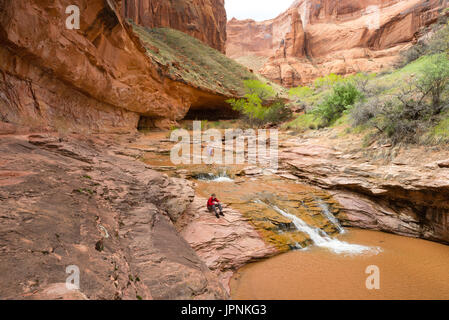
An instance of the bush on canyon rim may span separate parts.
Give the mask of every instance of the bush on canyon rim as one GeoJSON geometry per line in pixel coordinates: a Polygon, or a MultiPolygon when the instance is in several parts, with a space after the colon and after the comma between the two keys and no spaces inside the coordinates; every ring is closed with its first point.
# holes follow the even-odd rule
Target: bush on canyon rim
{"type": "Polygon", "coordinates": [[[277,95],[274,88],[267,84],[257,80],[245,80],[244,83],[246,93],[242,99],[231,99],[227,101],[233,109],[241,113],[247,122],[249,126],[254,126],[259,127],[271,123],[276,124],[285,121],[291,117],[291,110],[287,107],[282,98],[277,95]]]}
{"type": "Polygon", "coordinates": [[[421,138],[426,136],[430,128],[437,126],[443,122],[445,112],[449,107],[449,59],[446,53],[420,58],[424,63],[416,62],[420,67],[416,76],[412,76],[404,87],[397,87],[397,90],[389,94],[375,94],[367,95],[365,99],[357,104],[351,113],[354,126],[363,125],[375,128],[378,134],[388,138],[394,143],[402,142],[417,143],[421,138]]]}

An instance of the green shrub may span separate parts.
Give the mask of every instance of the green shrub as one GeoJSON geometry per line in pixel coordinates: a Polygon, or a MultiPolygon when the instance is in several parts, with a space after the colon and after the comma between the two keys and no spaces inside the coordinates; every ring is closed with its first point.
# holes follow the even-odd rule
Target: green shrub
{"type": "Polygon", "coordinates": [[[407,50],[401,52],[401,62],[399,63],[399,67],[403,67],[415,61],[427,53],[429,49],[429,45],[425,42],[423,41],[419,41],[418,43],[407,50]]]}
{"type": "Polygon", "coordinates": [[[275,96],[276,92],[273,87],[261,81],[257,80],[246,80],[244,81],[245,93],[248,95],[254,95],[256,96],[263,101],[267,99],[271,98],[275,96]]]}
{"type": "Polygon", "coordinates": [[[447,54],[444,53],[433,56],[429,62],[420,71],[420,75],[416,82],[416,86],[422,97],[421,99],[426,99],[427,97],[430,101],[429,105],[431,109],[429,111],[433,116],[441,113],[445,105],[444,96],[449,86],[449,60],[447,54]]]}
{"type": "Polygon", "coordinates": [[[303,86],[299,86],[295,88],[291,88],[289,91],[289,96],[293,98],[298,100],[299,99],[305,98],[310,96],[314,93],[312,89],[311,88],[306,86],[302,87],[303,86]]]}
{"type": "Polygon", "coordinates": [[[350,115],[350,119],[354,127],[364,126],[377,116],[379,112],[379,106],[381,105],[380,101],[376,98],[371,98],[371,99],[359,101],[355,105],[352,109],[350,115]]]}
{"type": "Polygon", "coordinates": [[[325,96],[323,100],[312,112],[315,116],[321,118],[326,126],[329,126],[342,116],[344,112],[351,108],[357,101],[363,97],[363,96],[352,81],[344,81],[346,82],[337,83],[333,88],[331,92],[325,96]]]}
{"type": "Polygon", "coordinates": [[[242,99],[231,99],[227,101],[233,109],[241,113],[246,119],[249,126],[262,126],[269,123],[279,123],[285,121],[292,116],[291,110],[286,105],[282,99],[277,96],[275,90],[269,85],[257,80],[245,80],[244,83],[246,93],[242,99]]]}
{"type": "Polygon", "coordinates": [[[390,96],[375,96],[357,103],[351,111],[351,117],[353,126],[365,126],[375,128],[379,135],[389,139],[392,143],[405,142],[414,143],[419,140],[419,135],[423,133],[429,126],[428,108],[425,104],[421,103],[414,90],[403,90],[390,96]]]}
{"type": "Polygon", "coordinates": [[[338,75],[332,73],[324,77],[317,78],[314,82],[315,89],[316,88],[318,89],[323,88],[331,88],[338,83],[344,81],[344,79],[342,76],[338,75]]]}
{"type": "Polygon", "coordinates": [[[359,101],[351,111],[351,117],[354,126],[367,125],[377,129],[380,134],[388,138],[394,143],[402,142],[415,143],[419,142],[429,129],[433,127],[439,122],[441,125],[442,114],[448,106],[449,74],[449,61],[446,54],[438,54],[428,58],[415,77],[408,81],[408,85],[395,92],[390,95],[370,95],[366,99],[359,101]]]}
{"type": "Polygon", "coordinates": [[[284,122],[289,119],[292,115],[292,112],[290,108],[285,104],[283,100],[278,98],[271,105],[268,109],[266,114],[265,115],[264,122],[271,123],[275,124],[284,122]]]}

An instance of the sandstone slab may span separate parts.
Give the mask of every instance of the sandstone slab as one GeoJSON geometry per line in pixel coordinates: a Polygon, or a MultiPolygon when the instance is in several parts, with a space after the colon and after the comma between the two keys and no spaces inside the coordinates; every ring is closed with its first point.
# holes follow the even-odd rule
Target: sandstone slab
{"type": "Polygon", "coordinates": [[[223,208],[225,216],[217,219],[213,213],[209,212],[205,206],[207,199],[196,197],[186,213],[184,224],[181,230],[181,234],[197,253],[200,258],[205,262],[208,267],[218,275],[224,287],[229,291],[229,281],[234,271],[250,262],[272,256],[279,252],[276,248],[266,243],[245,217],[239,212],[227,207],[223,208]]]}

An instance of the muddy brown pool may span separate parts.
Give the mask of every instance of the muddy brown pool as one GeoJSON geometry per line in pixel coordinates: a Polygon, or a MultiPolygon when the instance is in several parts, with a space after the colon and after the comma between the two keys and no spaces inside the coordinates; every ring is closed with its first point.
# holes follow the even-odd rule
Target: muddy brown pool
{"type": "Polygon", "coordinates": [[[231,294],[233,299],[253,300],[264,299],[382,299],[449,299],[449,246],[422,240],[403,237],[379,232],[351,229],[345,235],[341,235],[339,239],[352,243],[383,248],[380,254],[365,254],[353,256],[341,255],[336,254],[324,248],[312,247],[305,251],[293,251],[259,262],[248,265],[238,271],[231,280],[231,294]],[[378,266],[380,273],[380,290],[368,290],[365,283],[369,275],[365,273],[367,267],[373,265],[378,266]]]}
{"type": "Polygon", "coordinates": [[[230,282],[231,294],[232,299],[254,300],[265,299],[399,299],[449,299],[449,246],[423,240],[403,237],[379,232],[354,229],[348,229],[346,233],[338,235],[336,226],[329,219],[321,205],[326,204],[328,213],[339,219],[344,218],[336,202],[325,191],[276,176],[237,174],[244,167],[236,166],[217,168],[205,165],[199,166],[173,166],[169,158],[170,142],[161,142],[166,140],[166,134],[152,137],[153,141],[141,147],[149,150],[156,149],[147,154],[143,160],[148,164],[155,167],[165,167],[163,171],[175,176],[182,171],[187,172],[195,183],[196,195],[206,199],[214,192],[224,204],[241,213],[256,229],[266,242],[284,253],[272,258],[248,265],[236,272],[230,282]],[[366,289],[366,281],[369,276],[366,272],[368,266],[378,266],[380,273],[380,290],[370,290],[366,289]],[[218,169],[223,170],[231,177],[230,181],[204,180],[194,178],[193,173],[216,174],[218,169]],[[381,248],[380,252],[374,250],[352,255],[343,253],[337,254],[339,246],[349,245],[349,251],[353,252],[353,245],[381,248]],[[298,247],[308,246],[306,250],[289,251],[298,247]],[[302,221],[297,221],[285,214],[292,214],[302,221]],[[275,209],[274,205],[278,206],[284,214],[275,209]],[[326,232],[326,236],[319,234],[319,230],[326,232]]]}

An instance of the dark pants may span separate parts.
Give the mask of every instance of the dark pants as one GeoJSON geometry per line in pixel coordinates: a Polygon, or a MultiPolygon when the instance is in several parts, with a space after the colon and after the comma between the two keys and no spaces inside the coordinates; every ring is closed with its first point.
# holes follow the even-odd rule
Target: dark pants
{"type": "Polygon", "coordinates": [[[217,204],[216,204],[212,206],[208,206],[208,210],[211,212],[215,212],[215,213],[218,217],[219,213],[222,213],[223,211],[222,205],[219,203],[217,204]]]}

